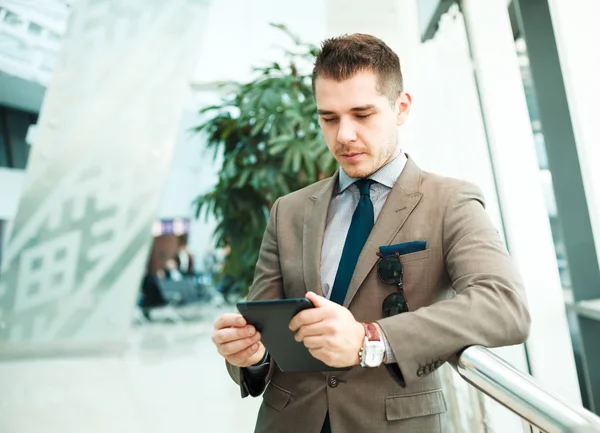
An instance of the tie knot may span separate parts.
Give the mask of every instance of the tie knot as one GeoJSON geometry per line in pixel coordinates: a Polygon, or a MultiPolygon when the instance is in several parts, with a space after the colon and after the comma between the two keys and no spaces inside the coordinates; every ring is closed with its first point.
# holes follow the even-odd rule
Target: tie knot
{"type": "Polygon", "coordinates": [[[370,197],[370,188],[373,183],[375,183],[375,181],[371,179],[361,179],[357,181],[356,180],[355,184],[359,190],[360,194],[363,195],[370,197]]]}

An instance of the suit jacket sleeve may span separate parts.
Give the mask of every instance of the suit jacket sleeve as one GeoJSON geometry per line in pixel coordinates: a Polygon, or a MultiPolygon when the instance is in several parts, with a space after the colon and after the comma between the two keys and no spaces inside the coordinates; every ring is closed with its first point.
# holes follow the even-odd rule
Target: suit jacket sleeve
{"type": "MultiPolygon", "coordinates": [[[[254,280],[248,296],[248,300],[280,299],[284,298],[277,240],[277,209],[279,202],[279,198],[273,205],[268,223],[263,238],[255,271],[254,280]]],[[[271,360],[264,368],[256,369],[251,372],[247,369],[234,366],[226,362],[226,366],[230,376],[240,387],[242,397],[253,396],[260,396],[269,382],[276,364],[271,360]]]]}
{"type": "Polygon", "coordinates": [[[431,365],[437,367],[443,362],[449,360],[466,347],[479,344],[488,347],[495,347],[518,344],[526,340],[529,331],[530,319],[526,303],[524,285],[517,269],[507,252],[501,239],[485,210],[483,197],[478,187],[465,182],[450,195],[443,219],[442,242],[444,265],[457,296],[411,312],[402,314],[378,321],[391,346],[406,383],[417,381],[423,373],[422,366],[431,365]]]}

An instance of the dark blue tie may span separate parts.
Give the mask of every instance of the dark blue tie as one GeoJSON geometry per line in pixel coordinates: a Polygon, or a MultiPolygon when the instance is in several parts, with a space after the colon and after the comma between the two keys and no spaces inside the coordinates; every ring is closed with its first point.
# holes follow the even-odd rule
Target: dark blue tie
{"type": "MultiPolygon", "coordinates": [[[[375,182],[370,179],[360,179],[354,183],[358,187],[360,194],[360,198],[357,206],[353,214],[350,226],[347,235],[332,291],[330,300],[339,304],[343,304],[358,258],[374,225],[374,210],[370,195],[370,186],[375,182]]],[[[322,433],[331,433],[330,421],[328,411],[321,432],[322,433]]]]}
{"type": "Polygon", "coordinates": [[[370,187],[375,181],[368,179],[361,179],[353,183],[358,187],[360,194],[360,199],[352,217],[350,227],[348,231],[331,294],[330,300],[339,304],[343,304],[358,258],[374,225],[374,211],[373,204],[370,197],[370,187]]]}

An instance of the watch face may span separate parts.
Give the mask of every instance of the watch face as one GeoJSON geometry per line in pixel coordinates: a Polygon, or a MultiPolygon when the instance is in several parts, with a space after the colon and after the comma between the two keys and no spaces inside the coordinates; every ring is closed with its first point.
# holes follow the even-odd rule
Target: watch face
{"type": "Polygon", "coordinates": [[[383,361],[385,350],[383,343],[379,342],[370,342],[366,344],[365,363],[368,367],[375,367],[380,366],[383,361]]]}

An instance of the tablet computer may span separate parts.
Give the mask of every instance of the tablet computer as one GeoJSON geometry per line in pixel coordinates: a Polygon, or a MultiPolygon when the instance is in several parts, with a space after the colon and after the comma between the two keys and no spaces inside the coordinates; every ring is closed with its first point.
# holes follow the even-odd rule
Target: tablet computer
{"type": "Polygon", "coordinates": [[[294,340],[294,333],[289,328],[289,323],[294,316],[301,311],[308,308],[313,308],[311,301],[305,298],[291,298],[289,299],[249,301],[236,303],[238,310],[243,317],[261,333],[261,340],[281,371],[286,372],[312,372],[345,370],[349,368],[334,368],[313,357],[303,343],[294,340]]]}

